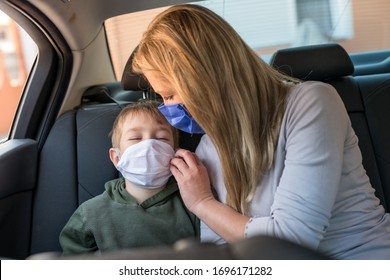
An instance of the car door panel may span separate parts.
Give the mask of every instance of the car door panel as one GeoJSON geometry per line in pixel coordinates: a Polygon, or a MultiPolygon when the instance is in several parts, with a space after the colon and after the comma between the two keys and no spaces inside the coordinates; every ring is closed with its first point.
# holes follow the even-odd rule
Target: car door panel
{"type": "Polygon", "coordinates": [[[17,259],[24,258],[29,254],[29,247],[31,220],[31,214],[33,191],[36,183],[38,155],[37,142],[29,139],[17,139],[10,140],[0,145],[0,241],[0,257],[17,258],[17,259]]]}

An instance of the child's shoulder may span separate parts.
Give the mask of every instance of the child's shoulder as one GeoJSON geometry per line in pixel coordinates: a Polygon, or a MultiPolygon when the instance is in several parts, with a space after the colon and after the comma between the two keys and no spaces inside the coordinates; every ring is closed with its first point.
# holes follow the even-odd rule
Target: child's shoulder
{"type": "Polygon", "coordinates": [[[98,209],[106,203],[106,200],[108,200],[107,191],[104,191],[104,192],[87,200],[83,202],[80,206],[81,207],[85,209],[87,208],[89,209],[91,208],[98,209]]]}
{"type": "Polygon", "coordinates": [[[118,178],[109,181],[105,183],[104,189],[102,193],[87,200],[79,206],[84,208],[91,209],[100,209],[100,207],[102,207],[106,206],[106,204],[111,202],[110,195],[110,193],[124,187],[124,179],[122,178],[118,178]]]}

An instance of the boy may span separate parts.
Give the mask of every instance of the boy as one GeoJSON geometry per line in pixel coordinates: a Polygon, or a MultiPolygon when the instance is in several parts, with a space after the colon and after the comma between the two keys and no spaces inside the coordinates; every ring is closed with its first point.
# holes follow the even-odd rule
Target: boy
{"type": "Polygon", "coordinates": [[[151,102],[140,102],[124,108],[114,122],[111,139],[113,147],[109,151],[110,159],[124,178],[120,178],[107,182],[103,193],[85,202],[77,209],[63,229],[60,235],[60,241],[64,254],[73,254],[86,253],[99,250],[104,251],[119,249],[172,244],[178,240],[192,236],[199,236],[199,220],[185,208],[180,196],[177,185],[169,169],[170,161],[174,156],[174,150],[178,145],[178,133],[167,121],[157,108],[151,102]]]}

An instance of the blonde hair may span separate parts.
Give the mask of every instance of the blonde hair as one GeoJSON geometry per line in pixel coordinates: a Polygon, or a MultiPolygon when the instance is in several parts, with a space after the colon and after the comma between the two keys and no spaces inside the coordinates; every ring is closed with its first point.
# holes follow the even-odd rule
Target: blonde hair
{"type": "Polygon", "coordinates": [[[254,51],[250,49],[230,25],[220,17],[204,7],[188,4],[172,6],[160,14],[151,22],[140,43],[132,64],[133,71],[141,74],[146,71],[157,71],[180,95],[189,112],[209,136],[216,147],[223,170],[224,181],[227,191],[226,203],[237,211],[244,214],[248,212],[249,206],[257,187],[265,173],[271,168],[287,97],[290,79],[272,68],[262,61],[254,51]]]}
{"type": "Polygon", "coordinates": [[[129,114],[135,116],[141,114],[145,114],[149,116],[160,124],[165,124],[172,128],[172,132],[174,144],[174,148],[177,148],[179,145],[179,134],[176,128],[172,127],[168,122],[164,116],[159,110],[156,105],[149,101],[139,101],[139,102],[128,105],[122,109],[116,118],[114,122],[112,130],[110,134],[111,137],[112,147],[117,148],[119,147],[120,140],[122,133],[122,128],[123,124],[129,114]]]}

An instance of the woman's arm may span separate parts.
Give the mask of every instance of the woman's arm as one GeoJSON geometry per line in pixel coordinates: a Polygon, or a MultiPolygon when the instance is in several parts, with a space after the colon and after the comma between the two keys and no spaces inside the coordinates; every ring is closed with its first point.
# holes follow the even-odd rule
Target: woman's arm
{"type": "Polygon", "coordinates": [[[246,225],[249,220],[249,217],[241,214],[236,211],[230,207],[220,202],[215,199],[204,201],[198,205],[194,213],[196,215],[205,223],[224,239],[228,242],[233,242],[244,238],[245,228],[246,225]]]}
{"type": "Polygon", "coordinates": [[[228,206],[215,199],[211,191],[210,183],[207,171],[205,167],[194,153],[181,149],[176,152],[176,157],[171,162],[171,171],[177,180],[182,198],[188,209],[211,228],[225,240],[230,242],[244,238],[245,225],[250,218],[237,212],[228,206]]]}

